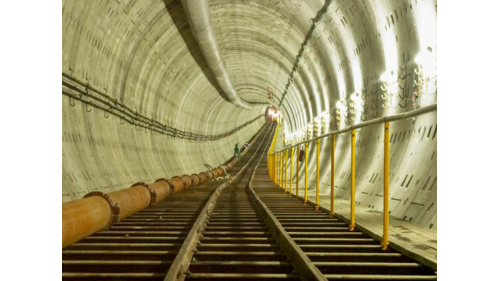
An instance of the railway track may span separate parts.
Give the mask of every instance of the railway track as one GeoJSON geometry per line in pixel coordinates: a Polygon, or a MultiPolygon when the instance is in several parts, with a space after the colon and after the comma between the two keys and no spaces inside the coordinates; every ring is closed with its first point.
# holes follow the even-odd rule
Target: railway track
{"type": "Polygon", "coordinates": [[[350,227],[347,223],[337,218],[330,218],[329,214],[321,209],[316,211],[314,206],[299,201],[274,185],[269,178],[266,163],[267,159],[263,159],[262,163],[257,169],[253,188],[261,200],[270,210],[294,241],[328,280],[396,280],[438,280],[434,270],[392,249],[382,251],[380,243],[369,236],[357,230],[349,231],[350,227]]]}
{"type": "Polygon", "coordinates": [[[214,181],[173,195],[166,200],[133,215],[106,231],[99,232],[63,249],[63,280],[289,280],[438,280],[435,271],[393,250],[382,251],[379,242],[358,231],[349,231],[349,226],[344,222],[293,198],[274,186],[267,173],[265,154],[272,140],[275,127],[268,124],[249,151],[233,169],[227,172],[234,176],[231,180],[214,181]]]}
{"type": "MultiPolygon", "coordinates": [[[[98,232],[67,247],[62,252],[62,280],[164,280],[165,276],[197,218],[207,202],[211,194],[222,184],[229,182],[227,180],[212,181],[173,195],[165,200],[132,215],[113,226],[108,230],[98,232]]],[[[227,172],[231,174],[238,172],[254,155],[259,143],[263,142],[264,138],[273,132],[269,123],[258,137],[256,142],[234,167],[227,172]]]]}

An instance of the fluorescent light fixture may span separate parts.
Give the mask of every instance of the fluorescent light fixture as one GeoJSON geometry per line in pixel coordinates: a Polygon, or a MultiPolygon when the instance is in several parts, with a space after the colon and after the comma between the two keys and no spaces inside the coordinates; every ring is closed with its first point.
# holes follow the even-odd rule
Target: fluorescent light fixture
{"type": "Polygon", "coordinates": [[[351,93],[350,99],[353,101],[357,102],[361,100],[361,99],[358,93],[353,93],[352,95],[351,93]]]}
{"type": "Polygon", "coordinates": [[[387,71],[381,75],[380,80],[384,82],[390,82],[390,81],[394,75],[392,71],[387,71]]]}
{"type": "Polygon", "coordinates": [[[423,63],[424,59],[424,55],[421,53],[417,54],[417,55],[414,60],[416,64],[417,63],[419,65],[421,65],[423,63]]]}

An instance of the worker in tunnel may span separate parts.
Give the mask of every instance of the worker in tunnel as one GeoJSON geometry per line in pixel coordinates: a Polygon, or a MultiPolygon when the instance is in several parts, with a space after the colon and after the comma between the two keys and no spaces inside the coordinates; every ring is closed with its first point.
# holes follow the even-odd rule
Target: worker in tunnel
{"type": "Polygon", "coordinates": [[[237,143],[235,145],[234,152],[234,156],[237,156],[238,158],[238,163],[240,160],[240,150],[237,143]]]}

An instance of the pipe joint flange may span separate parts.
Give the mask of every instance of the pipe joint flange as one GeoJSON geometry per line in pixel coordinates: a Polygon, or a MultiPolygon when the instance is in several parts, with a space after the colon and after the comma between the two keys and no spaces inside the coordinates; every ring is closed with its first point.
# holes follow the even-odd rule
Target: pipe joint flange
{"type": "Polygon", "coordinates": [[[175,177],[172,177],[172,179],[177,178],[181,180],[183,184],[183,190],[186,189],[187,185],[187,183],[185,179],[181,177],[177,176],[173,176],[175,177]]]}
{"type": "Polygon", "coordinates": [[[152,190],[150,186],[146,183],[142,182],[137,182],[130,187],[132,187],[140,185],[146,187],[150,193],[150,201],[149,206],[151,206],[155,204],[156,202],[156,198],[157,196],[156,191],[152,190]]]}
{"type": "Polygon", "coordinates": [[[164,178],[160,178],[156,180],[155,179],[155,183],[160,181],[164,181],[168,183],[168,180],[164,178]]]}
{"type": "Polygon", "coordinates": [[[115,204],[110,197],[106,194],[100,191],[94,191],[85,195],[83,198],[85,198],[93,196],[98,196],[103,198],[109,203],[111,210],[111,219],[106,229],[109,229],[113,224],[121,222],[120,221],[120,207],[117,202],[116,204],[115,204]]]}
{"type": "Polygon", "coordinates": [[[156,180],[155,183],[161,181],[162,181],[166,182],[169,187],[169,191],[171,195],[172,194],[174,193],[174,188],[167,179],[163,178],[160,178],[156,180]]]}

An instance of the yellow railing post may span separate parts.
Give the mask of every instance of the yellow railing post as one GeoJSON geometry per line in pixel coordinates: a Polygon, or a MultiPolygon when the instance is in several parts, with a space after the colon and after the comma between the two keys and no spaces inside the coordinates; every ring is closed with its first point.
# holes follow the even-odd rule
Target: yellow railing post
{"type": "Polygon", "coordinates": [[[316,165],[317,163],[316,172],[316,201],[315,210],[318,210],[319,208],[319,198],[320,180],[320,139],[317,139],[317,146],[316,144],[317,150],[317,160],[316,165]]]}
{"type": "Polygon", "coordinates": [[[275,154],[275,171],[276,175],[275,180],[275,185],[278,186],[279,170],[278,171],[279,164],[279,160],[278,155],[280,154],[276,153],[275,154]]]}
{"type": "Polygon", "coordinates": [[[283,178],[284,174],[283,173],[284,155],[283,151],[281,151],[281,155],[280,172],[281,176],[280,177],[280,187],[282,188],[284,187],[283,182],[283,178]]]}
{"type": "Polygon", "coordinates": [[[287,175],[288,153],[288,149],[286,149],[285,153],[284,170],[284,191],[286,194],[287,190],[287,175]]]}
{"type": "Polygon", "coordinates": [[[282,152],[280,152],[279,163],[279,188],[282,188],[282,162],[283,158],[282,156],[282,152]]]}
{"type": "Polygon", "coordinates": [[[304,200],[304,204],[307,204],[307,179],[308,161],[308,144],[306,141],[305,146],[305,191],[304,200]]]}
{"type": "Polygon", "coordinates": [[[300,151],[299,146],[297,146],[297,166],[296,170],[297,168],[296,175],[296,199],[298,199],[299,187],[299,167],[300,151]]]}
{"type": "Polygon", "coordinates": [[[384,201],[383,206],[383,233],[382,246],[382,250],[387,250],[389,243],[388,239],[389,217],[389,159],[389,122],[385,122],[384,143],[384,192],[383,196],[384,201]]]}
{"type": "Polygon", "coordinates": [[[275,152],[273,156],[274,163],[273,168],[274,172],[273,170],[274,175],[273,180],[273,182],[276,186],[276,153],[275,152]]]}
{"type": "Polygon", "coordinates": [[[335,172],[334,168],[335,156],[335,135],[332,135],[331,138],[331,198],[331,202],[330,218],[333,218],[334,214],[334,184],[335,172]]]}
{"type": "Polygon", "coordinates": [[[277,160],[276,158],[277,163],[276,167],[277,175],[276,182],[276,186],[280,187],[279,186],[279,180],[280,176],[279,171],[280,155],[279,151],[277,154],[276,152],[276,156],[277,160]]]}
{"type": "Polygon", "coordinates": [[[355,129],[350,132],[352,132],[351,143],[351,218],[350,231],[353,231],[355,227],[355,143],[356,133],[355,129]]]}
{"type": "Polygon", "coordinates": [[[269,175],[274,183],[276,184],[276,172],[275,168],[276,164],[276,153],[274,152],[274,148],[280,125],[278,121],[277,124],[271,145],[268,152],[268,159],[267,157],[268,163],[267,162],[268,167],[268,171],[269,175]]]}
{"type": "Polygon", "coordinates": [[[294,149],[293,147],[291,148],[290,167],[291,165],[290,170],[290,195],[292,195],[293,173],[293,155],[294,149]]]}
{"type": "Polygon", "coordinates": [[[276,184],[276,153],[273,153],[273,183],[276,184]]]}
{"type": "Polygon", "coordinates": [[[285,170],[285,152],[283,151],[281,151],[281,188],[285,188],[284,182],[285,183],[283,179],[285,178],[285,173],[282,172],[285,170]]]}

